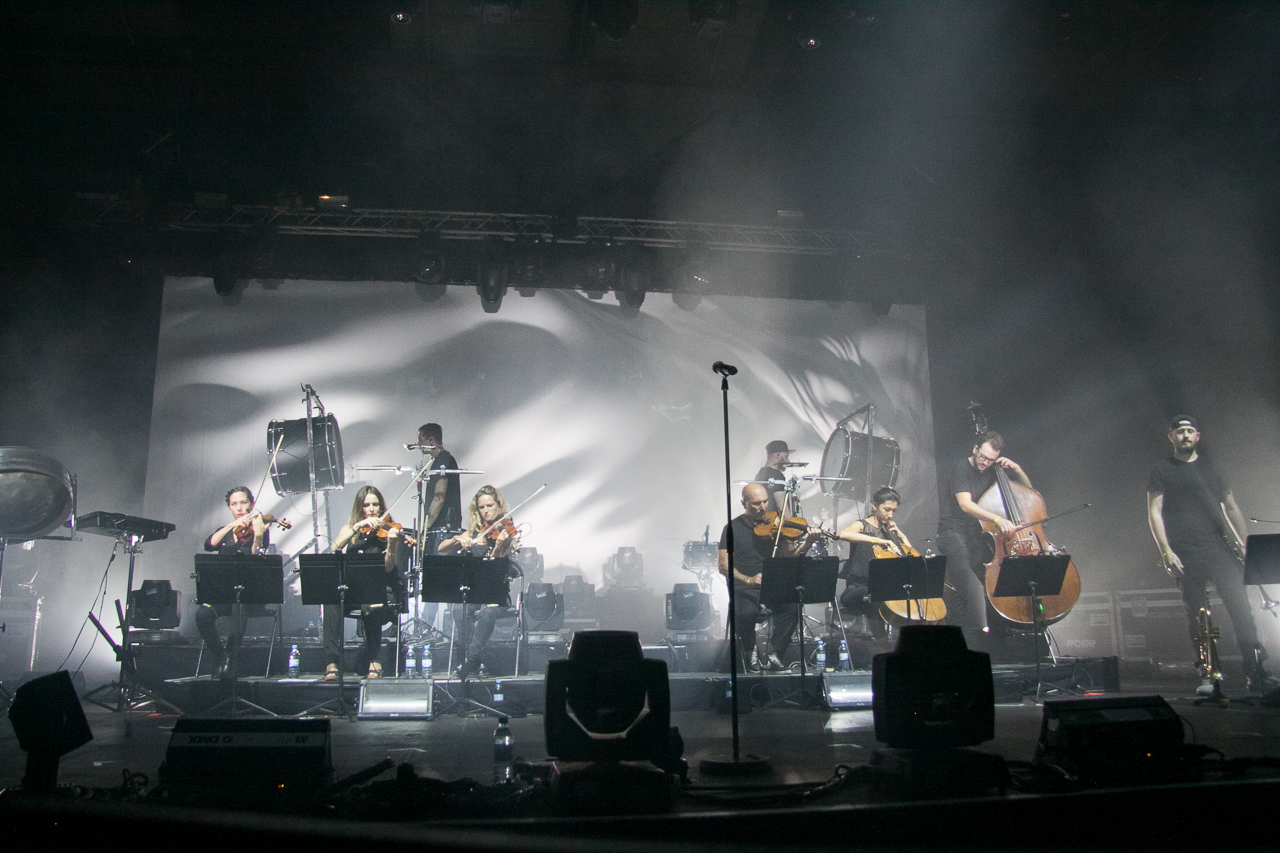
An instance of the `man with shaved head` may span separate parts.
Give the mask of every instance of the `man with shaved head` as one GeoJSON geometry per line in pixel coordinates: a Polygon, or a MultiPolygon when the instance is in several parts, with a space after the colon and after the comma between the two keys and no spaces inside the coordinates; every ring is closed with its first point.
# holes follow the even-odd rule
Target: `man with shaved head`
{"type": "MultiPolygon", "coordinates": [[[[770,505],[770,494],[762,484],[749,483],[742,490],[742,503],[744,512],[732,520],[733,556],[733,576],[735,603],[735,629],[747,671],[760,672],[762,658],[757,647],[756,626],[760,611],[760,591],[765,558],[773,556],[774,539],[755,535],[755,527],[764,521],[770,505]]],[[[773,629],[768,651],[762,659],[770,670],[783,670],[782,659],[797,624],[797,615],[794,607],[773,613],[773,629]]],[[[726,525],[721,536],[718,555],[720,573],[728,578],[730,525],[726,525]]],[[[796,551],[803,552],[812,541],[812,535],[799,547],[776,556],[792,556],[796,551]]]]}

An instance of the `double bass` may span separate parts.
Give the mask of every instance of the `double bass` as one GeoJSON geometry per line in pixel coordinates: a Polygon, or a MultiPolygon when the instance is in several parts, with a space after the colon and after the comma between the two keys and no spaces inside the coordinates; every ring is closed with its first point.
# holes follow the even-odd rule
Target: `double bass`
{"type": "MultiPolygon", "coordinates": [[[[1013,532],[1003,533],[995,522],[982,520],[983,537],[991,555],[985,563],[985,590],[992,607],[1006,619],[1022,625],[1053,624],[1066,616],[1078,600],[1081,590],[1079,573],[1073,562],[1069,562],[1060,592],[1055,595],[1040,596],[1041,613],[1033,615],[1031,601],[1028,596],[998,597],[992,595],[999,581],[1001,562],[1007,556],[1026,556],[1059,554],[1063,553],[1044,536],[1042,526],[1048,517],[1044,499],[1038,491],[1028,486],[1010,480],[1003,467],[996,465],[996,483],[975,502],[983,509],[1008,519],[1016,526],[1013,532]]],[[[987,422],[979,404],[975,402],[969,406],[976,434],[980,436],[987,431],[987,422]]],[[[1072,510],[1084,508],[1085,504],[1072,510]]]]}

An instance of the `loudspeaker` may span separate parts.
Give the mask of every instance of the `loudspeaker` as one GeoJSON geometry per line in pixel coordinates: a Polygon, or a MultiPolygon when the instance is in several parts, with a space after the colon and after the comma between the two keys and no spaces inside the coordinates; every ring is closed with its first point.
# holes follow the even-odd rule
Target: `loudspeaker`
{"type": "Polygon", "coordinates": [[[1053,764],[1081,778],[1099,780],[1104,778],[1133,780],[1140,776],[1165,776],[1166,781],[1175,781],[1177,774],[1169,771],[1184,760],[1183,744],[1185,735],[1182,721],[1165,700],[1158,696],[1045,701],[1041,731],[1034,758],[1037,763],[1053,764]]]}
{"type": "Polygon", "coordinates": [[[358,719],[409,720],[429,720],[433,718],[433,705],[434,683],[429,679],[410,678],[406,679],[386,679],[366,680],[361,683],[357,714],[358,719]]]}
{"type": "Polygon", "coordinates": [[[59,757],[91,741],[93,736],[69,674],[65,670],[31,680],[17,689],[9,709],[9,717],[18,740],[19,747],[29,755],[23,785],[30,790],[49,790],[56,787],[59,757]]]}
{"type": "Polygon", "coordinates": [[[332,782],[333,771],[330,741],[330,720],[258,719],[200,719],[182,718],[177,721],[158,777],[172,797],[190,802],[248,804],[256,806],[279,806],[314,798],[332,782]]]}

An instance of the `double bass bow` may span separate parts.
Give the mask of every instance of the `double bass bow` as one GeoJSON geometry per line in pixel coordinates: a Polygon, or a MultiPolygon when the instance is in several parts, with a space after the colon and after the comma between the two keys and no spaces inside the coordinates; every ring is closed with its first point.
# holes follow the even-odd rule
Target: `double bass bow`
{"type": "MultiPolygon", "coordinates": [[[[975,502],[983,509],[1007,519],[1015,525],[1014,530],[1003,532],[998,524],[983,519],[981,523],[990,557],[985,563],[985,590],[992,607],[1007,620],[1023,625],[1052,624],[1066,616],[1078,600],[1081,590],[1079,573],[1073,562],[1069,561],[1060,592],[1055,595],[1038,596],[1042,612],[1034,615],[1031,600],[1025,596],[993,596],[999,580],[1002,560],[1006,557],[1063,554],[1044,535],[1042,526],[1049,518],[1043,496],[1031,486],[1010,480],[1002,465],[995,465],[996,482],[975,502]]],[[[968,406],[976,434],[980,437],[988,431],[987,420],[980,404],[975,401],[968,406]]],[[[1083,504],[1051,517],[1056,518],[1089,506],[1083,504]]]]}

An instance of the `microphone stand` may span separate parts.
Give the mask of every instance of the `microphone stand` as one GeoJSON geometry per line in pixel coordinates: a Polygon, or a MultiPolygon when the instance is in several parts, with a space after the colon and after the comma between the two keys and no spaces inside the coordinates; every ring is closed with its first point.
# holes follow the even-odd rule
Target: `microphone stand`
{"type": "Polygon", "coordinates": [[[729,679],[732,728],[732,754],[728,756],[710,756],[700,761],[700,772],[709,775],[751,775],[772,773],[772,768],[768,758],[751,754],[740,756],[738,688],[738,640],[736,632],[734,542],[729,427],[728,377],[736,373],[736,369],[717,361],[712,369],[722,377],[723,425],[724,434],[727,562],[728,612],[730,675],[729,679]]]}

